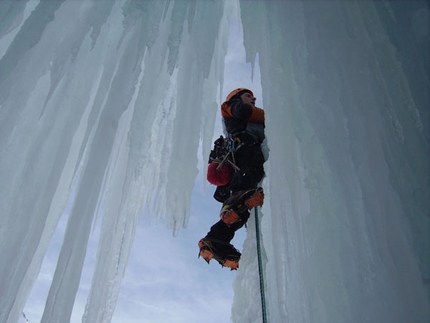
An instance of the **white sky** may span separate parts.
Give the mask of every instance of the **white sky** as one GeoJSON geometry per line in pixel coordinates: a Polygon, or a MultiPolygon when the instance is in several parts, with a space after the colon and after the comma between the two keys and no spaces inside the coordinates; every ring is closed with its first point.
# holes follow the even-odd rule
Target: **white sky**
{"type": "MultiPolygon", "coordinates": [[[[211,225],[218,221],[221,204],[213,199],[214,186],[207,184],[205,188],[201,171],[196,179],[192,197],[191,212],[188,227],[180,230],[178,237],[174,238],[164,222],[157,224],[147,218],[142,218],[137,228],[133,247],[112,322],[117,323],[156,323],[195,322],[216,323],[230,321],[233,298],[232,282],[237,273],[221,266],[214,260],[209,266],[202,258],[198,259],[198,241],[207,234],[211,225]]],[[[257,106],[262,107],[260,77],[258,61],[254,73],[254,83],[251,79],[251,64],[245,62],[245,54],[242,31],[238,24],[232,23],[228,49],[225,64],[225,81],[222,95],[223,99],[233,88],[244,87],[252,89],[257,99],[257,106]]],[[[24,310],[27,320],[31,323],[40,322],[45,302],[53,276],[68,216],[63,216],[44,261],[37,281],[24,310]]],[[[98,232],[97,227],[91,236],[80,287],[77,296],[71,322],[76,323],[81,322],[91,282],[97,252],[98,232]]],[[[232,243],[241,251],[243,242],[246,236],[246,228],[238,231],[232,243]]],[[[222,133],[221,120],[218,116],[214,139],[222,133]]],[[[206,161],[200,161],[199,169],[206,165],[206,161]]],[[[20,322],[26,322],[23,317],[20,322]]]]}

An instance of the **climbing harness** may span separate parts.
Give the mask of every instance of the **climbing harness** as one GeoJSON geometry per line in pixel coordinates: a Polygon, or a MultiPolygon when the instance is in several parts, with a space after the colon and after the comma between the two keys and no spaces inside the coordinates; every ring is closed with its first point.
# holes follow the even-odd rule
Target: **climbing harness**
{"type": "Polygon", "coordinates": [[[262,260],[261,247],[261,237],[259,221],[258,216],[258,207],[254,207],[255,213],[255,217],[256,239],[257,245],[258,267],[259,271],[260,289],[261,302],[262,310],[262,321],[263,323],[267,323],[267,317],[266,302],[265,293],[264,276],[262,260]]]}
{"type": "Polygon", "coordinates": [[[235,157],[235,153],[243,144],[239,138],[240,137],[229,135],[226,139],[221,135],[214,143],[214,148],[211,152],[209,159],[209,163],[213,162],[218,163],[217,170],[219,170],[223,164],[227,164],[233,168],[234,172],[239,171],[239,167],[236,164],[235,157]]]}

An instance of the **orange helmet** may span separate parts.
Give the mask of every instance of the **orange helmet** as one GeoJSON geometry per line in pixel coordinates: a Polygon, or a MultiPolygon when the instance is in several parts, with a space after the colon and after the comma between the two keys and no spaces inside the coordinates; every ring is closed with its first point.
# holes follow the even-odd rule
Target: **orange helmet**
{"type": "Polygon", "coordinates": [[[252,96],[254,96],[253,92],[250,90],[246,88],[238,88],[230,92],[226,98],[226,102],[227,102],[236,95],[241,92],[244,91],[251,93],[252,96]]]}

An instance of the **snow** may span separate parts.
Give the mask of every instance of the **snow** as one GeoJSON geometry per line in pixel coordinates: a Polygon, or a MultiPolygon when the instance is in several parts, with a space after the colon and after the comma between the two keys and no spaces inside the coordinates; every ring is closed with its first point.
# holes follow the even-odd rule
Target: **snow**
{"type": "MultiPolygon", "coordinates": [[[[41,322],[67,322],[74,318],[79,287],[84,276],[92,275],[82,322],[111,322],[141,217],[154,218],[156,223],[166,222],[174,237],[189,229],[192,193],[199,171],[199,160],[206,160],[215,132],[220,104],[231,83],[223,75],[231,26],[243,26],[244,46],[255,77],[261,78],[262,98],[256,102],[266,110],[267,148],[270,152],[264,183],[266,198],[261,214],[268,322],[428,322],[430,315],[429,94],[429,7],[426,1],[250,1],[32,1],[0,1],[0,187],[1,205],[0,230],[0,323],[25,322],[22,313],[47,254],[60,231],[63,243],[55,246],[58,260],[51,277],[41,322]],[[88,247],[95,238],[98,251],[88,247]]],[[[254,218],[248,224],[241,263],[234,282],[232,322],[261,322],[261,312],[254,218]]]]}

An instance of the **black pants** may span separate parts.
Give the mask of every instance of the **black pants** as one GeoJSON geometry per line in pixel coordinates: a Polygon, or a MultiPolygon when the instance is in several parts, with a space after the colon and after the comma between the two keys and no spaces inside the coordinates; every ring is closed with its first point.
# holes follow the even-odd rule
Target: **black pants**
{"type": "MultiPolygon", "coordinates": [[[[246,190],[256,188],[263,178],[265,174],[263,165],[265,161],[260,145],[252,144],[243,144],[235,153],[235,163],[240,169],[239,171],[235,172],[229,184],[223,187],[219,187],[215,193],[214,198],[223,203],[230,195],[230,193],[234,193],[238,191],[246,190]]],[[[212,226],[206,237],[218,240],[226,243],[230,243],[234,236],[236,231],[245,225],[249,217],[249,211],[246,211],[240,215],[243,220],[228,226],[221,220],[212,226]]]]}
{"type": "MultiPolygon", "coordinates": [[[[233,176],[229,184],[222,188],[224,194],[220,201],[217,197],[217,192],[215,192],[214,198],[223,203],[230,195],[230,191],[232,193],[256,188],[263,178],[264,176],[264,156],[259,145],[244,145],[239,148],[235,154],[235,163],[240,169],[233,176]]],[[[211,228],[206,237],[229,243],[233,238],[235,232],[244,226],[249,217],[249,212],[246,211],[239,216],[243,219],[229,226],[221,220],[214,224],[211,228]]],[[[217,189],[218,193],[222,191],[217,189]]]]}
{"type": "Polygon", "coordinates": [[[257,187],[260,182],[263,178],[265,174],[263,165],[265,161],[260,145],[249,145],[245,144],[236,151],[234,155],[235,159],[235,164],[241,169],[234,173],[230,183],[229,189],[233,193],[238,191],[251,189],[257,187]]]}
{"type": "Polygon", "coordinates": [[[214,194],[214,198],[218,201],[222,203],[230,197],[231,193],[234,193],[238,191],[256,188],[265,175],[263,163],[265,162],[264,156],[259,145],[244,145],[237,150],[234,155],[235,159],[235,164],[241,169],[234,173],[230,182],[230,183],[224,186],[218,186],[214,194]]]}
{"type": "Polygon", "coordinates": [[[247,211],[247,215],[245,214],[241,216],[243,216],[243,220],[235,223],[229,226],[226,224],[221,220],[214,224],[210,229],[206,237],[214,239],[228,243],[233,239],[236,231],[245,225],[249,217],[249,212],[247,211]]]}

